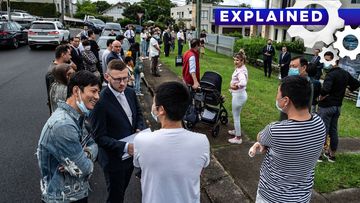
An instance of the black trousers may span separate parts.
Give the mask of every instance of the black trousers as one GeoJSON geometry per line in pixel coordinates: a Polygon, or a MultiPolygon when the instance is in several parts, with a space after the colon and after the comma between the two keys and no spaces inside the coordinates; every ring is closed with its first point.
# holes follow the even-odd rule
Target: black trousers
{"type": "Polygon", "coordinates": [[[121,162],[121,166],[119,170],[113,171],[104,171],[105,179],[107,187],[108,194],[107,203],[123,203],[126,189],[130,181],[134,167],[133,166],[133,161],[132,157],[127,159],[121,162]]]}
{"type": "Polygon", "coordinates": [[[154,75],[158,74],[157,69],[158,64],[158,60],[159,56],[153,56],[155,57],[151,57],[151,62],[152,62],[151,66],[152,70],[152,74],[154,75]]]}
{"type": "Polygon", "coordinates": [[[165,55],[165,57],[168,57],[169,56],[170,48],[170,44],[169,43],[165,43],[164,49],[165,55]]]}
{"type": "Polygon", "coordinates": [[[288,77],[289,67],[290,66],[282,66],[284,67],[280,67],[281,77],[282,78],[286,77],[287,75],[288,77]]]}
{"type": "Polygon", "coordinates": [[[264,70],[265,76],[271,77],[269,76],[271,76],[272,68],[271,66],[272,62],[272,58],[267,58],[269,59],[265,59],[264,62],[264,70]]]}

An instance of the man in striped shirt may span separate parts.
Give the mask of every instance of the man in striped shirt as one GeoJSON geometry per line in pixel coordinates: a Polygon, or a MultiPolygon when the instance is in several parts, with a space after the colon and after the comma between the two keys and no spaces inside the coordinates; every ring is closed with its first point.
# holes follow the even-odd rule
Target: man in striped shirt
{"type": "Polygon", "coordinates": [[[266,152],[260,171],[260,177],[256,201],[257,203],[276,202],[310,202],[314,178],[314,169],[323,146],[326,133],[324,124],[321,118],[315,114],[309,114],[308,106],[310,99],[311,89],[310,84],[305,77],[297,76],[288,76],[283,79],[278,89],[276,100],[276,105],[278,109],[284,112],[288,115],[288,119],[272,123],[265,127],[258,135],[258,142],[254,144],[254,148],[256,148],[266,152]]]}

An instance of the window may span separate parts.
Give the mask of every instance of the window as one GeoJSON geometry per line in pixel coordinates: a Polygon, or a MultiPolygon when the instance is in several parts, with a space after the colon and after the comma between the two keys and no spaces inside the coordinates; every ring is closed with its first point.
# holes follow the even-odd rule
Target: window
{"type": "Polygon", "coordinates": [[[202,24],[201,26],[201,30],[209,31],[208,30],[208,25],[206,24],[202,24]]]}
{"type": "Polygon", "coordinates": [[[192,14],[192,11],[190,9],[189,14],[192,14]]]}
{"type": "Polygon", "coordinates": [[[278,29],[275,29],[275,33],[274,40],[277,41],[278,35],[278,29]]]}
{"type": "Polygon", "coordinates": [[[351,0],[351,3],[354,4],[360,4],[360,0],[351,0]]]}
{"type": "Polygon", "coordinates": [[[285,29],[283,30],[282,41],[286,41],[287,30],[285,29]]]}
{"type": "Polygon", "coordinates": [[[204,11],[203,9],[201,12],[201,19],[204,20],[208,20],[208,11],[206,10],[204,11]]]}

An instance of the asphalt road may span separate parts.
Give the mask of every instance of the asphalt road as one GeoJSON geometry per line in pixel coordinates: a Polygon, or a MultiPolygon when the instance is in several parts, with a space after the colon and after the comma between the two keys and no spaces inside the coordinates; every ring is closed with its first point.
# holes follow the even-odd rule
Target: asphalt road
{"type": "MultiPolygon", "coordinates": [[[[46,102],[45,74],[50,63],[54,56],[54,48],[44,48],[34,51],[30,51],[26,45],[15,50],[11,49],[0,49],[0,146],[0,202],[24,202],[29,203],[36,202],[40,202],[40,175],[35,154],[40,133],[43,126],[49,116],[49,112],[46,102]]],[[[91,182],[93,192],[89,195],[89,202],[105,202],[107,193],[102,172],[98,165],[96,166],[91,182]]],[[[127,190],[126,198],[125,202],[134,203],[141,201],[141,197],[140,182],[133,177],[127,190]]]]}

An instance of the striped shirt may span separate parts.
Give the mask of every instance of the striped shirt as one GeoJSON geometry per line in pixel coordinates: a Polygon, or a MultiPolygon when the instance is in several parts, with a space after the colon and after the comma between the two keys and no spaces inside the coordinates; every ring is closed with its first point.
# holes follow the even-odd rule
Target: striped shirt
{"type": "Polygon", "coordinates": [[[258,188],[258,192],[262,198],[269,202],[309,202],[311,197],[314,178],[314,169],[321,152],[325,139],[326,132],[324,124],[321,118],[315,113],[310,120],[304,121],[286,120],[273,123],[264,128],[260,133],[260,143],[269,148],[264,158],[260,171],[260,178],[258,188]]]}

